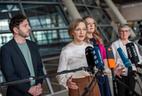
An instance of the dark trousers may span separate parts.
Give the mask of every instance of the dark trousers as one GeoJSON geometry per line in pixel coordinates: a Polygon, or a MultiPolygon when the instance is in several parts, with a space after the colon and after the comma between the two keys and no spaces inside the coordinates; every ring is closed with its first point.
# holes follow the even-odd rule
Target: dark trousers
{"type": "MultiPolygon", "coordinates": [[[[136,95],[122,84],[121,83],[117,81],[116,83],[117,83],[118,96],[134,96],[136,95]]],[[[121,81],[129,87],[129,88],[134,90],[136,81],[135,80],[133,75],[129,76],[122,76],[122,78],[117,78],[116,76],[117,79],[121,81]]]]}
{"type": "Polygon", "coordinates": [[[98,81],[99,88],[100,90],[101,96],[112,96],[111,93],[111,92],[108,79],[107,75],[97,75],[97,77],[96,77],[98,81]]]}

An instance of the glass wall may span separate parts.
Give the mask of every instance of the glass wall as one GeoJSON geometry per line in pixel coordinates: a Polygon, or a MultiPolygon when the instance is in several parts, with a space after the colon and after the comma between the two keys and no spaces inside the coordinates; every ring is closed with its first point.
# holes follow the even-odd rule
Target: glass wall
{"type": "MultiPolygon", "coordinates": [[[[1,7],[0,11],[2,15],[0,17],[0,28],[1,34],[5,33],[10,35],[5,35],[7,36],[7,40],[3,39],[0,41],[1,46],[2,45],[10,39],[11,39],[12,36],[8,33],[9,31],[8,25],[9,21],[9,20],[14,14],[21,13],[21,12],[26,15],[29,19],[30,24],[33,31],[33,36],[39,45],[48,44],[56,43],[60,43],[60,41],[64,41],[64,42],[68,41],[69,37],[67,33],[67,25],[69,24],[65,24],[66,22],[63,15],[65,13],[62,13],[58,10],[60,10],[59,5],[49,5],[50,2],[47,2],[47,4],[24,4],[20,5],[19,3],[15,4],[1,4],[0,7],[1,7]],[[60,31],[64,30],[63,31],[63,32],[60,31]]],[[[3,38],[4,38],[3,35],[0,35],[3,38]]]]}
{"type": "MultiPolygon", "coordinates": [[[[35,41],[40,45],[50,44],[54,44],[62,42],[66,42],[70,41],[70,38],[67,33],[68,22],[69,22],[72,20],[68,13],[66,7],[61,3],[63,3],[62,0],[38,0],[31,0],[33,1],[26,0],[22,0],[20,3],[19,0],[14,0],[16,3],[12,2],[13,0],[9,0],[9,3],[0,3],[0,13],[3,15],[0,15],[0,34],[4,32],[9,32],[8,26],[9,18],[11,18],[14,14],[21,13],[25,14],[29,19],[30,24],[32,28],[33,33],[31,37],[33,37],[31,39],[35,41]]],[[[76,6],[82,17],[89,15],[93,16],[97,23],[98,29],[104,38],[103,38],[105,43],[106,42],[110,41],[111,35],[110,37],[110,33],[111,31],[111,33],[115,31],[111,25],[111,21],[109,17],[105,11],[99,6],[97,4],[94,0],[73,0],[76,6]],[[110,31],[105,30],[106,31],[102,30],[107,28],[108,26],[109,30],[110,31]]],[[[10,39],[2,41],[3,39],[0,41],[0,45],[2,45],[10,39]]],[[[8,35],[7,38],[11,38],[13,36],[8,35]]],[[[3,35],[0,36],[3,38],[3,35]]]]}

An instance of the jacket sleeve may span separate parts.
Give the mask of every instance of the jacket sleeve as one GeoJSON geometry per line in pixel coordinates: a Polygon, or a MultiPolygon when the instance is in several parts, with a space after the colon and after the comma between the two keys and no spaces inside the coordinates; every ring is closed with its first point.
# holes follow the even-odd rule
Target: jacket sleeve
{"type": "MultiPolygon", "coordinates": [[[[66,52],[63,50],[62,51],[60,55],[58,68],[57,72],[61,72],[68,69],[67,66],[68,68],[68,60],[66,52]]],[[[67,81],[69,77],[69,74],[59,74],[61,75],[57,75],[57,79],[59,83],[60,84],[64,86],[66,88],[68,88],[66,84],[67,81]]]]}
{"type": "MultiPolygon", "coordinates": [[[[0,51],[0,59],[1,69],[4,76],[7,82],[13,81],[20,80],[20,79],[17,75],[15,71],[15,67],[14,69],[15,66],[13,64],[13,60],[11,59],[12,55],[11,54],[11,50],[10,52],[11,49],[6,47],[2,47],[0,51]]],[[[20,84],[12,85],[13,87],[22,92],[27,93],[28,89],[30,88],[30,84],[28,83],[22,83],[20,84]]]]}

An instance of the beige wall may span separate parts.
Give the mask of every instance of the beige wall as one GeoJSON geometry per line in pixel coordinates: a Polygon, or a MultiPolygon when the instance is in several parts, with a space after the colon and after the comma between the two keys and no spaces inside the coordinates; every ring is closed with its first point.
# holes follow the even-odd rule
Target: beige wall
{"type": "MultiPolygon", "coordinates": [[[[134,3],[136,4],[122,5],[118,7],[118,8],[120,12],[121,13],[123,14],[121,15],[125,17],[124,18],[128,21],[133,21],[142,20],[142,3],[134,3]]],[[[112,19],[114,22],[118,22],[118,21],[116,17],[111,11],[109,8],[104,9],[107,11],[109,15],[112,19]]]]}
{"type": "Polygon", "coordinates": [[[124,5],[120,7],[120,11],[125,18],[129,21],[131,21],[135,20],[133,21],[138,20],[142,20],[142,3],[138,3],[134,4],[124,5]]]}

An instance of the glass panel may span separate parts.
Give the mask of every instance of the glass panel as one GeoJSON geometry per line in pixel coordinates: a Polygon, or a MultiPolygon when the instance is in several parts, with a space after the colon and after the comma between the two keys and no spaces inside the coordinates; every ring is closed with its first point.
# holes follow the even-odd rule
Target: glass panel
{"type": "Polygon", "coordinates": [[[13,34],[11,33],[3,33],[5,34],[0,34],[0,46],[1,46],[7,42],[11,39],[13,38],[13,34]]]}
{"type": "Polygon", "coordinates": [[[89,13],[88,12],[86,8],[87,7],[81,6],[77,6],[77,8],[82,17],[87,16],[88,16],[89,13]]]}
{"type": "Polygon", "coordinates": [[[94,3],[96,6],[95,0],[73,0],[74,3],[81,4],[93,5],[94,7],[94,3]]]}
{"type": "Polygon", "coordinates": [[[58,6],[46,5],[32,5],[26,4],[26,5],[24,4],[23,6],[26,13],[29,18],[30,23],[32,28],[51,28],[60,27],[64,27],[66,26],[63,20],[64,20],[62,14],[60,14],[58,10],[59,8],[58,6]]]}
{"type": "Polygon", "coordinates": [[[61,33],[61,29],[64,29],[67,28],[67,24],[66,26],[64,19],[65,20],[62,13],[58,10],[60,10],[59,6],[55,5],[56,6],[50,5],[37,5],[25,4],[23,5],[24,9],[25,12],[29,18],[29,20],[32,30],[33,28],[35,39],[36,37],[37,42],[39,45],[56,44],[61,43],[61,41],[65,42],[70,40],[68,39],[71,37],[69,37],[67,32],[66,30],[62,30],[62,31],[61,33]],[[39,31],[36,31],[37,30],[39,31]]]}
{"type": "Polygon", "coordinates": [[[7,31],[7,33],[9,29],[8,25],[9,27],[8,22],[9,24],[9,19],[14,15],[21,12],[18,4],[0,4],[0,15],[1,13],[0,18],[0,32],[4,32],[7,31]]]}
{"type": "Polygon", "coordinates": [[[9,19],[4,19],[0,20],[0,29],[2,33],[2,30],[9,30],[9,29],[8,25],[9,27],[8,20],[9,19]]]}
{"type": "Polygon", "coordinates": [[[137,37],[142,37],[142,20],[134,22],[132,28],[135,33],[137,37]]]}
{"type": "Polygon", "coordinates": [[[63,42],[61,43],[65,42],[69,42],[71,40],[68,34],[67,30],[57,30],[59,31],[55,30],[50,30],[46,31],[34,31],[34,35],[36,39],[38,44],[40,45],[55,44],[60,43],[63,42]],[[59,33],[59,37],[58,34],[57,33],[59,33]]]}
{"type": "Polygon", "coordinates": [[[92,5],[95,6],[93,5],[98,6],[96,4],[96,0],[83,0],[84,4],[91,5],[92,5]]]}
{"type": "Polygon", "coordinates": [[[104,44],[110,43],[110,41],[108,41],[112,38],[111,35],[112,37],[112,32],[114,32],[114,28],[113,30],[112,26],[100,26],[98,29],[102,34],[104,42],[106,43],[104,44]]]}
{"type": "Polygon", "coordinates": [[[110,25],[110,22],[112,22],[108,19],[107,14],[105,14],[103,10],[99,8],[96,8],[92,9],[94,8],[89,8],[91,11],[92,15],[95,19],[97,23],[97,24],[101,25],[99,24],[104,24],[102,25],[106,24],[110,25]]]}
{"type": "Polygon", "coordinates": [[[62,42],[68,42],[72,40],[68,34],[67,30],[59,30],[61,41],[62,42]]]}

